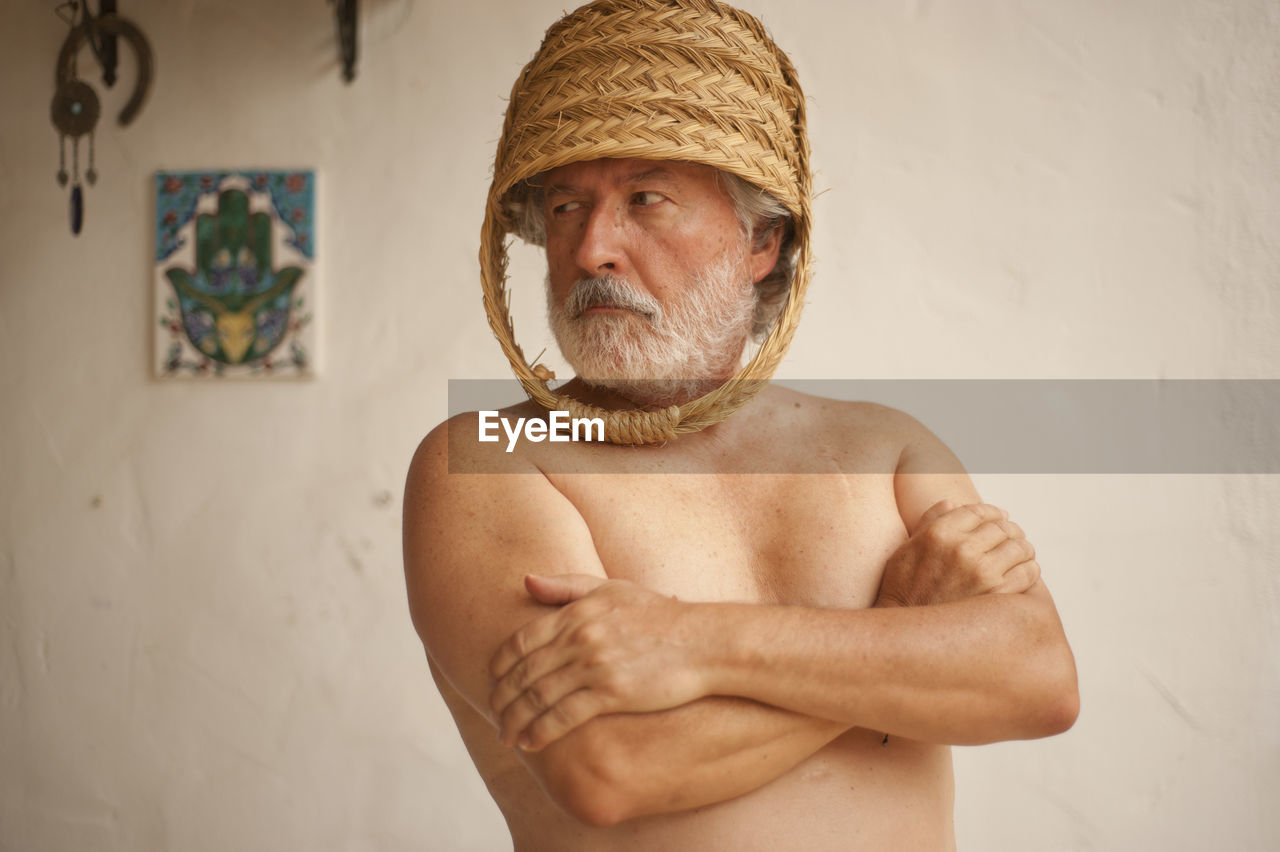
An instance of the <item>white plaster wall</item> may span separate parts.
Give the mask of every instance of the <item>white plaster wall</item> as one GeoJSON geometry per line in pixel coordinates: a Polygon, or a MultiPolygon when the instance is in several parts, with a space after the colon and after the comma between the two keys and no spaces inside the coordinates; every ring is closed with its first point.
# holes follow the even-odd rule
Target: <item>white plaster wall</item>
{"type": "MultiPolygon", "coordinates": [[[[65,32],[48,2],[5,3],[0,44],[0,850],[504,849],[507,837],[431,684],[407,615],[399,560],[401,476],[417,440],[446,413],[446,380],[509,374],[480,310],[475,258],[484,191],[509,84],[563,4],[560,0],[366,0],[358,81],[340,84],[328,5],[317,0],[123,0],[121,7],[153,40],[156,86],[135,127],[101,126],[84,234],[70,237],[48,112],[55,56],[65,32]],[[320,170],[323,377],[310,383],[212,386],[149,380],[150,175],[158,168],[300,166],[320,170]]],[[[819,271],[800,333],[781,374],[795,378],[1278,378],[1280,260],[1280,7],[1272,0],[1021,0],[808,2],[749,0],[796,62],[811,99],[819,271]]],[[[1066,737],[958,751],[958,825],[963,850],[1273,849],[1280,845],[1280,547],[1277,476],[978,476],[984,495],[1011,509],[1036,542],[1078,658],[1084,712],[1066,737]]],[[[521,257],[518,328],[527,353],[540,350],[536,260],[521,257]]],[[[103,96],[108,116],[124,101],[119,90],[103,96]]]]}

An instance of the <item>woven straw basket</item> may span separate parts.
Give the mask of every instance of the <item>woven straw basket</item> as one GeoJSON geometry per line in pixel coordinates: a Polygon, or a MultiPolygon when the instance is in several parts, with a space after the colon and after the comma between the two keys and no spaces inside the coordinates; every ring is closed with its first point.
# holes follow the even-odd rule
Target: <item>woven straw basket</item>
{"type": "Polygon", "coordinates": [[[480,258],[485,309],[491,327],[528,395],[547,410],[564,410],[572,417],[602,417],[607,440],[625,445],[661,442],[718,423],[744,404],[767,383],[787,349],[799,319],[810,272],[810,166],[803,95],[792,64],[752,16],[714,0],[599,0],[570,13],[549,29],[540,48],[513,87],[495,163],[482,232],[480,258]],[[794,216],[795,269],[786,306],[753,359],[734,377],[713,392],[684,404],[654,411],[601,409],[548,389],[546,368],[529,366],[514,336],[507,289],[507,235],[517,229],[507,204],[525,188],[522,182],[558,166],[601,158],[681,160],[709,165],[736,175],[778,197],[794,216]]]}

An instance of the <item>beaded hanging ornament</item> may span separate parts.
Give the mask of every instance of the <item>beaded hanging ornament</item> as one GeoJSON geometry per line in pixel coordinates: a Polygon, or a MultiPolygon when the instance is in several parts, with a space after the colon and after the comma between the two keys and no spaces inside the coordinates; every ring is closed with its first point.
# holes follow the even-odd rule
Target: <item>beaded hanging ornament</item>
{"type": "Polygon", "coordinates": [[[67,21],[71,29],[60,50],[55,73],[55,92],[51,106],[51,120],[59,134],[59,169],[56,176],[61,187],[71,184],[70,207],[71,232],[77,236],[82,229],[84,212],[83,190],[80,182],[79,145],[81,138],[88,137],[88,164],[84,178],[92,186],[98,177],[94,163],[94,133],[101,109],[95,90],[77,76],[77,59],[81,48],[88,42],[104,68],[104,79],[110,87],[115,81],[114,39],[121,36],[132,46],[136,57],[138,78],[134,91],[118,116],[120,126],[129,125],[141,109],[152,75],[151,47],[139,29],[130,22],[112,13],[103,12],[96,17],[89,15],[87,2],[62,4],[58,12],[70,7],[72,17],[67,21]],[[66,151],[68,138],[72,149],[72,171],[68,174],[66,167],[66,151]],[[75,23],[77,11],[81,22],[75,23]]]}
{"type": "Polygon", "coordinates": [[[83,220],[83,200],[79,168],[79,141],[81,137],[88,135],[89,155],[85,178],[90,185],[95,184],[97,175],[94,165],[94,131],[100,112],[100,105],[96,94],[91,87],[77,79],[69,79],[59,83],[51,107],[51,120],[59,132],[59,169],[57,175],[58,186],[67,187],[69,180],[66,164],[66,144],[68,136],[72,139],[71,208],[71,229],[73,234],[79,234],[83,220]]]}
{"type": "Polygon", "coordinates": [[[804,98],[793,65],[753,16],[714,0],[597,0],[567,15],[549,29],[539,50],[514,84],[496,157],[481,237],[481,281],[488,322],[527,394],[545,409],[604,420],[606,440],[621,444],[658,443],[717,424],[752,398],[769,380],[788,347],[797,325],[810,275],[811,181],[804,98]],[[752,360],[730,380],[712,392],[684,404],[657,410],[605,410],[549,389],[547,368],[529,365],[514,337],[507,288],[507,235],[517,231],[511,205],[522,203],[528,180],[559,166],[601,158],[630,158],[692,161],[727,171],[776,196],[793,215],[795,268],[785,307],[752,360]]]}

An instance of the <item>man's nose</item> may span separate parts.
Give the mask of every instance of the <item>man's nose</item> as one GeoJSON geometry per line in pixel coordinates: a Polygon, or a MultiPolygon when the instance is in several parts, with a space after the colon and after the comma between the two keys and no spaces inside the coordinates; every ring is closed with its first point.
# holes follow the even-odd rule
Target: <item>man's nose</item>
{"type": "Polygon", "coordinates": [[[591,210],[585,224],[575,255],[576,262],[583,271],[592,275],[607,274],[626,274],[626,243],[625,226],[621,212],[611,205],[600,205],[591,210]]]}

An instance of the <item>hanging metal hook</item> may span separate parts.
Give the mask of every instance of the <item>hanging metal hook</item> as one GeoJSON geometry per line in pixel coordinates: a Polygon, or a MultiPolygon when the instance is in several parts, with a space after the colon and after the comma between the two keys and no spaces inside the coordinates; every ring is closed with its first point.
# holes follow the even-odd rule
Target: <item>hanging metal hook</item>
{"type": "Polygon", "coordinates": [[[150,87],[153,71],[153,63],[150,45],[140,30],[129,21],[114,14],[102,14],[95,18],[89,15],[86,0],[81,0],[84,21],[72,29],[62,47],[57,62],[55,85],[61,86],[76,79],[76,60],[80,49],[87,40],[100,62],[103,36],[119,36],[129,43],[135,53],[138,73],[133,93],[118,116],[118,124],[125,126],[132,122],[140,110],[150,87]]]}
{"type": "Polygon", "coordinates": [[[358,0],[329,0],[335,8],[338,38],[341,55],[343,81],[349,84],[355,79],[358,48],[357,32],[358,20],[358,0]]]}
{"type": "MultiPolygon", "coordinates": [[[[108,88],[113,88],[117,78],[117,69],[118,57],[116,36],[108,33],[98,34],[95,26],[90,33],[89,42],[102,68],[104,85],[108,88]]],[[[98,5],[99,16],[116,13],[116,0],[99,0],[98,5]]],[[[81,0],[86,20],[92,23],[93,19],[89,13],[87,0],[81,0]]]]}

